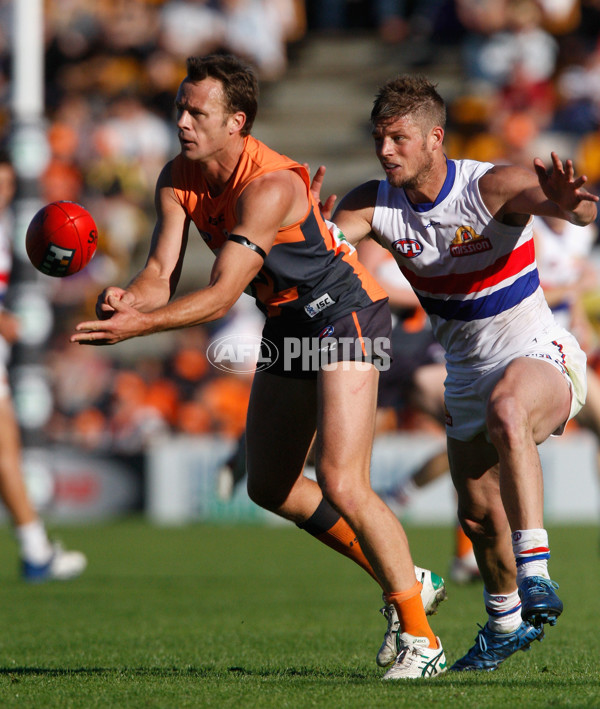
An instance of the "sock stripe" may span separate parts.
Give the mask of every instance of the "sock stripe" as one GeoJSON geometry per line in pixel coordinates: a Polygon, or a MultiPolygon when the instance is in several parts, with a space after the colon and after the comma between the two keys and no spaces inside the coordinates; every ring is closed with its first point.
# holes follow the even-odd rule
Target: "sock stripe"
{"type": "Polygon", "coordinates": [[[486,605],[486,611],[490,617],[496,618],[500,618],[509,616],[514,614],[518,612],[520,613],[521,607],[520,601],[516,606],[508,610],[504,611],[499,611],[486,605]]]}
{"type": "Polygon", "coordinates": [[[518,552],[519,555],[531,554],[544,553],[548,553],[550,548],[543,546],[539,547],[535,547],[530,549],[523,550],[518,552]]]}
{"type": "Polygon", "coordinates": [[[517,567],[530,562],[539,561],[546,561],[550,559],[550,554],[549,553],[545,554],[541,554],[533,556],[525,556],[527,557],[518,556],[516,559],[516,563],[517,567]]]}

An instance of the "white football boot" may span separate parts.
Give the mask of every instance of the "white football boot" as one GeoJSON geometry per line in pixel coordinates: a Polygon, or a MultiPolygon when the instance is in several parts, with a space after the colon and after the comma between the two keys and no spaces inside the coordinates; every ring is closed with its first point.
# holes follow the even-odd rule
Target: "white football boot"
{"type": "Polygon", "coordinates": [[[447,670],[447,661],[440,641],[437,637],[438,648],[430,648],[428,638],[413,636],[407,633],[403,633],[398,636],[398,644],[399,652],[392,665],[381,679],[386,680],[421,678],[430,678],[443,673],[447,670]]]}
{"type": "MultiPolygon", "coordinates": [[[[447,596],[444,579],[431,571],[415,566],[415,574],[417,579],[422,585],[421,596],[426,615],[432,615],[436,613],[439,605],[447,596]]],[[[393,604],[386,604],[380,610],[386,619],[388,624],[383,641],[376,658],[377,664],[382,667],[386,667],[392,663],[398,655],[397,643],[397,637],[400,626],[396,610],[393,604]]]]}

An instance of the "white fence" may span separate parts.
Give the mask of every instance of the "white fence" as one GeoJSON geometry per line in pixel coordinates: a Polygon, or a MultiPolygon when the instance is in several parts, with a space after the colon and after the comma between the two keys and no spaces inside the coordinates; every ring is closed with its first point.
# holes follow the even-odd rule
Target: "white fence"
{"type": "MultiPolygon", "coordinates": [[[[201,520],[215,522],[252,521],[277,524],[278,518],[256,507],[247,496],[244,481],[239,485],[230,501],[221,501],[217,494],[216,477],[219,469],[233,447],[231,442],[212,437],[188,438],[184,437],[160,441],[148,454],[146,481],[146,508],[148,516],[152,521],[163,524],[177,524],[201,520]]],[[[585,432],[576,431],[559,438],[551,438],[539,448],[544,470],[546,522],[579,522],[594,523],[598,521],[600,508],[600,487],[596,467],[597,446],[594,437],[585,432]]],[[[425,435],[398,434],[379,438],[375,443],[372,461],[372,482],[374,489],[381,493],[414,470],[431,454],[443,447],[443,439],[425,435]]],[[[448,474],[417,492],[402,517],[403,521],[425,524],[451,524],[455,518],[455,494],[448,474]]]]}

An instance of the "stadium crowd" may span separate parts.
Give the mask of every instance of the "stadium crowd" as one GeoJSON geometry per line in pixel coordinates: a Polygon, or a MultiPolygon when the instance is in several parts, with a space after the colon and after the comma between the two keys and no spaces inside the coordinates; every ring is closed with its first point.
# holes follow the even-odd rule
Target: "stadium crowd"
{"type": "MultiPolygon", "coordinates": [[[[174,333],[164,348],[137,351],[134,366],[126,352],[74,346],[67,341],[74,322],[92,311],[97,292],[109,282],[124,282],[144,253],[153,218],[153,186],[160,167],[179,150],[172,125],[173,99],[188,55],[224,50],[242,55],[254,64],[262,82],[274,91],[317,34],[363,32],[390,44],[411,41],[420,51],[415,54],[415,71],[435,70],[435,45],[445,44],[462,59],[461,92],[451,100],[446,144],[448,156],[531,165],[532,155],[548,155],[551,149],[575,157],[577,172],[587,174],[591,191],[600,190],[600,2],[596,0],[459,0],[364,2],[273,0],[58,0],[46,4],[46,117],[50,158],[41,180],[42,202],[69,199],[86,205],[97,221],[100,251],[82,274],[52,284],[57,327],[48,351],[48,364],[54,386],[55,409],[47,430],[50,441],[80,445],[88,449],[138,453],[158,433],[216,433],[236,439],[243,430],[250,385],[248,375],[224,374],[210,365],[205,355],[206,345],[224,323],[174,333]]],[[[7,147],[10,139],[11,1],[0,0],[0,144],[7,147]]],[[[398,425],[412,425],[405,416],[398,425]]]]}

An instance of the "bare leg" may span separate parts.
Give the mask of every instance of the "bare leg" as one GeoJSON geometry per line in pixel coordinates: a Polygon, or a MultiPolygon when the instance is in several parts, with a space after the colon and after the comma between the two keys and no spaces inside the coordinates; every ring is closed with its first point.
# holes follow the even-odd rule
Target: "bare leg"
{"type": "Polygon", "coordinates": [[[507,368],[503,377],[495,387],[488,404],[487,421],[490,438],[498,453],[500,476],[500,489],[505,510],[512,530],[543,528],[543,476],[537,445],[545,440],[568,418],[570,405],[570,389],[565,379],[552,365],[530,358],[520,358],[513,361],[507,368]]]}
{"type": "Polygon", "coordinates": [[[0,427],[0,496],[8,511],[15,526],[21,526],[37,520],[38,516],[29,498],[23,478],[21,463],[21,448],[19,431],[12,404],[10,399],[3,396],[0,400],[0,419],[2,423],[0,427]]]}
{"type": "Polygon", "coordinates": [[[356,532],[362,548],[386,592],[409,590],[416,582],[414,567],[405,534],[396,517],[372,489],[370,483],[370,465],[376,406],[378,375],[377,369],[354,363],[345,363],[319,373],[319,414],[316,447],[317,453],[317,476],[326,496],[356,532]]]}
{"type": "Polygon", "coordinates": [[[466,442],[448,438],[448,450],[452,478],[458,494],[458,516],[467,536],[471,539],[478,564],[486,589],[491,593],[499,594],[513,592],[516,587],[516,568],[510,538],[510,530],[500,495],[499,488],[498,457],[494,447],[486,441],[484,435],[480,434],[474,440],[466,442]]]}
{"type": "Polygon", "coordinates": [[[316,382],[283,377],[257,372],[254,379],[248,411],[246,438],[249,495],[256,503],[296,523],[300,523],[309,518],[321,502],[323,494],[317,483],[303,476],[302,472],[316,427],[316,382]]]}

